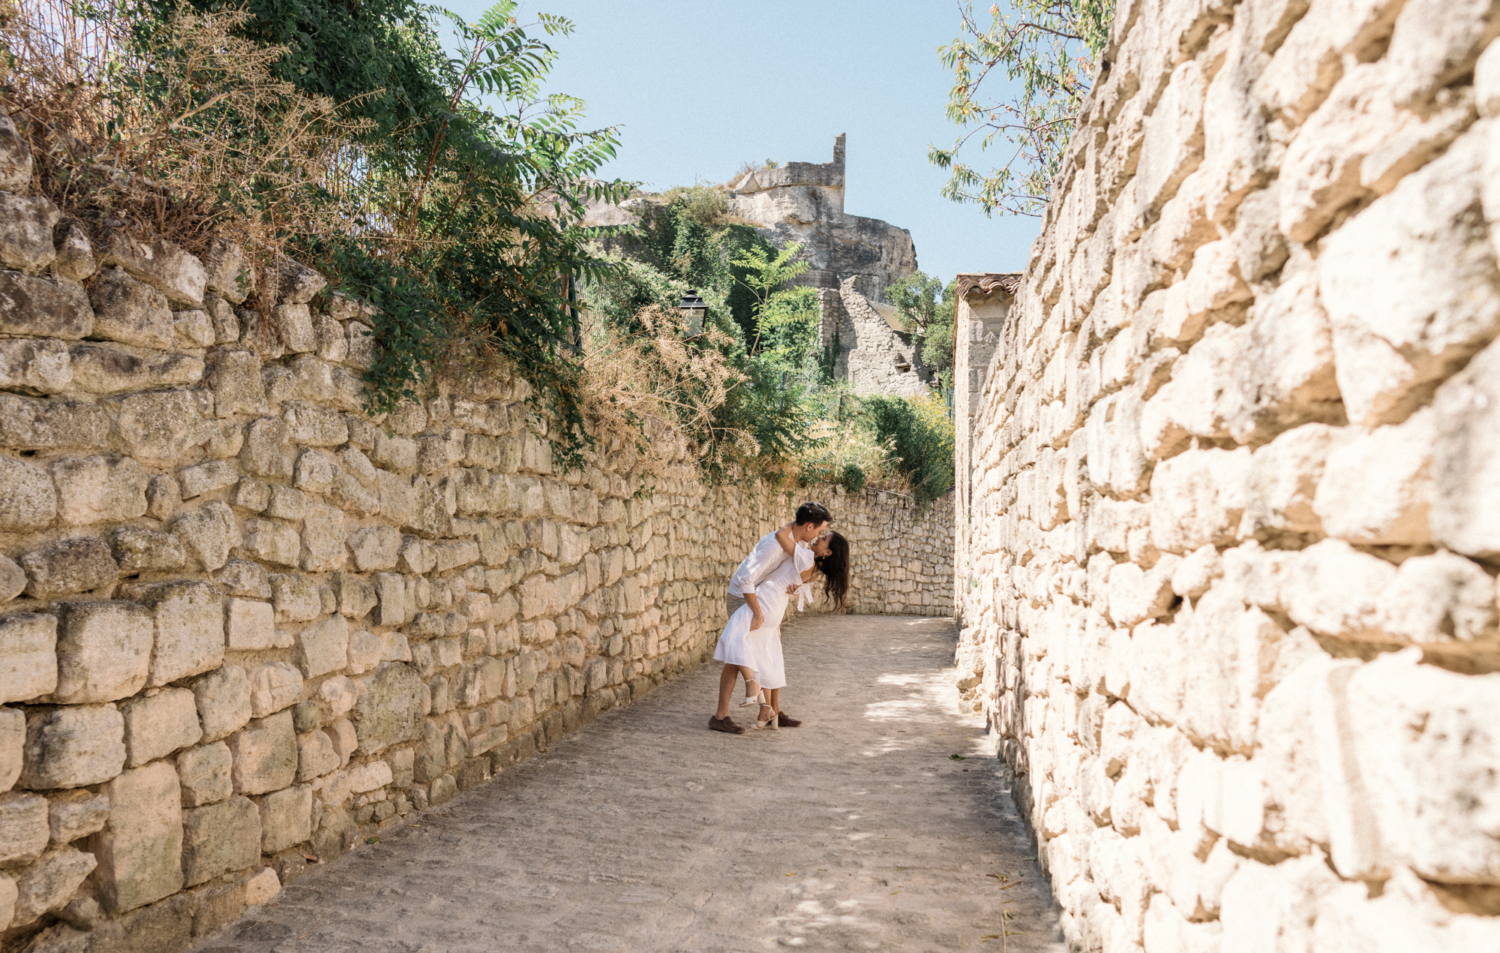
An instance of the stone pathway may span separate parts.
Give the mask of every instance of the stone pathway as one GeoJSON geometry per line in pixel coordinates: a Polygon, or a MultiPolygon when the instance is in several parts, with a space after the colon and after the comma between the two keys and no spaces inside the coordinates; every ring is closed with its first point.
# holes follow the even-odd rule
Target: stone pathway
{"type": "Polygon", "coordinates": [[[312,871],[200,949],[207,953],[324,953],[459,953],[463,951],[757,951],[783,946],[813,950],[1062,951],[1053,904],[1008,794],[1008,775],[988,751],[979,719],[960,715],[949,669],[956,634],[949,619],[845,616],[802,619],[784,632],[790,685],[783,704],[807,723],[800,729],[732,736],[705,730],[716,692],[718,665],[708,665],[568,737],[561,744],[330,866],[312,871]]]}

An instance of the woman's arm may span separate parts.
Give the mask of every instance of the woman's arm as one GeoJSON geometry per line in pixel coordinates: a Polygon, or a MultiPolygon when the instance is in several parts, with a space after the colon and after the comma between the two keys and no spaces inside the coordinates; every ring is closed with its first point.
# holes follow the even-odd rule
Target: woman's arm
{"type": "Polygon", "coordinates": [[[793,523],[788,523],[776,532],[775,538],[786,554],[790,556],[795,554],[796,544],[792,537],[792,531],[793,523]]]}

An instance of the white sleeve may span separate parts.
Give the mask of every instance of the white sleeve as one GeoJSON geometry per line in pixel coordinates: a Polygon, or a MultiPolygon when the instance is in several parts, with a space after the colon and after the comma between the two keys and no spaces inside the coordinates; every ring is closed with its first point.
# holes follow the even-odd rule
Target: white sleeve
{"type": "Polygon", "coordinates": [[[756,546],[741,564],[732,577],[729,586],[730,591],[742,595],[746,593],[754,593],[757,585],[781,560],[777,557],[785,555],[772,533],[758,542],[756,546]]]}
{"type": "Polygon", "coordinates": [[[804,543],[798,543],[794,550],[793,556],[795,568],[799,574],[805,572],[814,565],[815,557],[812,551],[804,543]]]}

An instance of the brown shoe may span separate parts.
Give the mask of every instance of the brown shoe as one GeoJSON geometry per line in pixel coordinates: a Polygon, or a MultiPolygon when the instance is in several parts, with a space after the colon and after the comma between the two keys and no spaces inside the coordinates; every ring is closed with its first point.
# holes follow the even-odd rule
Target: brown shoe
{"type": "Polygon", "coordinates": [[[791,718],[783,712],[779,712],[777,718],[779,727],[792,728],[800,727],[802,724],[802,720],[791,718]]]}
{"type": "Polygon", "coordinates": [[[739,734],[743,733],[745,729],[741,726],[737,725],[733,720],[728,717],[722,718],[715,717],[710,717],[709,726],[710,730],[718,731],[733,734],[739,734]]]}

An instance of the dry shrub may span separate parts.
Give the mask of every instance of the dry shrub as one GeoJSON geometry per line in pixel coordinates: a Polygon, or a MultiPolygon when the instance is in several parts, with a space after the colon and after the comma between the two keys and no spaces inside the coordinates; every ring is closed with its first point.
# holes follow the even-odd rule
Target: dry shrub
{"type": "Polygon", "coordinates": [[[234,32],[250,18],[242,8],[202,14],[182,5],[164,21],[151,19],[140,6],[117,0],[86,6],[62,0],[15,0],[1,12],[0,35],[10,55],[0,100],[28,139],[36,159],[37,185],[68,215],[161,236],[200,251],[213,236],[235,239],[264,256],[277,252],[288,233],[345,228],[337,204],[326,201],[326,186],[345,177],[358,158],[349,143],[366,127],[341,115],[340,103],[301,93],[271,72],[285,51],[239,38],[234,32]]]}
{"type": "Polygon", "coordinates": [[[682,319],[675,312],[653,305],[636,315],[642,330],[632,335],[610,326],[596,314],[583,312],[585,349],[582,359],[584,402],[592,433],[603,439],[615,438],[633,442],[647,471],[658,474],[680,451],[696,463],[728,449],[738,456],[753,457],[759,450],[754,437],[745,431],[721,426],[716,416],[732,388],[746,378],[728,362],[720,349],[733,343],[726,333],[710,327],[697,342],[684,341],[682,319]]]}

